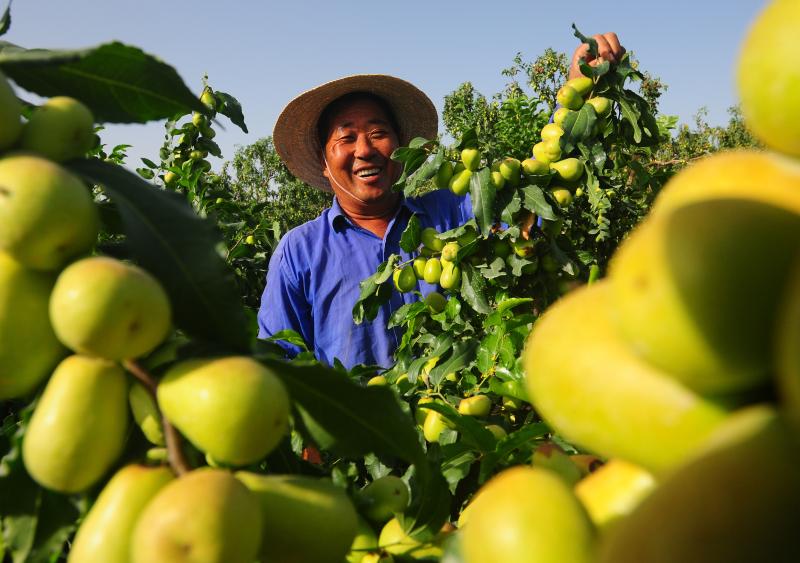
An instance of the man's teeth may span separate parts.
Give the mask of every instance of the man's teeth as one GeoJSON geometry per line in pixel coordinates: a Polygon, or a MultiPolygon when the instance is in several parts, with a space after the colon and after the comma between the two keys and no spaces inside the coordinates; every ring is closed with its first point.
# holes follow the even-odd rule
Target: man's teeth
{"type": "Polygon", "coordinates": [[[372,169],[367,169],[361,170],[356,173],[357,176],[361,177],[365,177],[374,175],[379,173],[381,169],[377,168],[370,168],[372,169]]]}

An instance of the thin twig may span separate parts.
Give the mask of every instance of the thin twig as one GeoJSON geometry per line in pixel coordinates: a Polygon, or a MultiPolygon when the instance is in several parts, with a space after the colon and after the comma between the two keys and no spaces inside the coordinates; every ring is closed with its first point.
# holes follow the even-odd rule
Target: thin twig
{"type": "Polygon", "coordinates": [[[174,427],[161,412],[157,402],[157,383],[149,373],[139,364],[133,360],[125,360],[123,364],[126,370],[134,376],[139,382],[143,384],[156,403],[162,421],[168,455],[168,461],[173,471],[176,475],[180,476],[192,470],[192,468],[185,456],[182,445],[182,437],[174,427]]]}

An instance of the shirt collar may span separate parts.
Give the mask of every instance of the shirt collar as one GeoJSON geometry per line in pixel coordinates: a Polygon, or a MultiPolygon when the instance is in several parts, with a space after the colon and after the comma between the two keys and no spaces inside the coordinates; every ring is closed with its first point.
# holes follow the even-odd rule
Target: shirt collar
{"type": "MultiPolygon", "coordinates": [[[[353,224],[342,209],[338,201],[338,197],[334,197],[332,205],[328,214],[328,221],[330,226],[334,231],[338,232],[347,226],[353,226],[353,224]]],[[[398,210],[398,215],[404,208],[413,213],[428,215],[427,213],[418,203],[415,198],[407,198],[402,195],[400,206],[398,210]]]]}

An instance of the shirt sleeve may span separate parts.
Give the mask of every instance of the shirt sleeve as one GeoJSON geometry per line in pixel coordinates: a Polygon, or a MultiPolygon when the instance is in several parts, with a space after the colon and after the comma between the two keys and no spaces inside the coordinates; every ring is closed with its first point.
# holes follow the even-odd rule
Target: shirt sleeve
{"type": "MultiPolygon", "coordinates": [[[[306,298],[299,282],[299,276],[292,266],[287,251],[288,235],[277,247],[270,260],[266,281],[266,286],[262,295],[258,316],[259,338],[267,338],[283,330],[292,330],[300,334],[311,350],[313,350],[313,343],[311,319],[311,305],[306,298]]],[[[299,347],[284,341],[277,341],[291,358],[301,351],[299,347]]]]}

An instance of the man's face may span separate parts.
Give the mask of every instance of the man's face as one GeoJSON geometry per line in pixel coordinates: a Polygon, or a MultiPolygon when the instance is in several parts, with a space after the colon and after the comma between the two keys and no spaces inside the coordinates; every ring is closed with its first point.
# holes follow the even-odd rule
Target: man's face
{"type": "Polygon", "coordinates": [[[394,196],[390,188],[401,172],[401,165],[389,158],[398,145],[398,139],[388,117],[380,105],[369,99],[357,99],[343,107],[331,116],[324,151],[328,166],[323,172],[340,200],[350,198],[361,204],[379,203],[394,196]]]}

